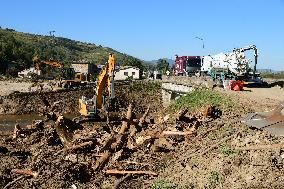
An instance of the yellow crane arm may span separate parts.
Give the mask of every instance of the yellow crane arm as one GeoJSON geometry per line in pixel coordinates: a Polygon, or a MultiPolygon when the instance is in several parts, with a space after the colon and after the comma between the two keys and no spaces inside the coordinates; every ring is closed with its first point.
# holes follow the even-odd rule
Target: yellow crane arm
{"type": "Polygon", "coordinates": [[[35,66],[36,70],[40,70],[40,65],[43,64],[49,65],[56,68],[63,68],[64,66],[63,64],[57,61],[53,60],[47,60],[49,61],[42,60],[37,56],[36,56],[33,58],[33,62],[37,63],[36,64],[35,66]]]}
{"type": "Polygon", "coordinates": [[[113,88],[112,83],[115,66],[114,54],[109,54],[109,58],[107,63],[100,72],[97,79],[96,94],[96,104],[98,109],[101,109],[103,106],[103,95],[105,88],[106,83],[108,83],[108,96],[110,97],[113,95],[112,86],[113,88]]]}

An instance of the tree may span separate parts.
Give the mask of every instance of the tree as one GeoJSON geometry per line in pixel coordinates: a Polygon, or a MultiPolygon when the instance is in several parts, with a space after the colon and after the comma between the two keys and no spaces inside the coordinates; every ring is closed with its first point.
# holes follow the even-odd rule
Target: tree
{"type": "Polygon", "coordinates": [[[157,63],[157,70],[159,71],[163,74],[165,74],[168,69],[169,71],[169,62],[168,64],[167,60],[163,59],[159,59],[157,63]]]}

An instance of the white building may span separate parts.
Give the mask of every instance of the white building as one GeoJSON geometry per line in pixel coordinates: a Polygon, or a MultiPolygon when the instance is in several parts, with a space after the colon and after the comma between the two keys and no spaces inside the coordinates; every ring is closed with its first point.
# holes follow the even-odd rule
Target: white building
{"type": "Polygon", "coordinates": [[[140,69],[135,67],[128,66],[124,66],[119,68],[115,71],[115,75],[114,79],[117,80],[126,80],[127,78],[136,79],[140,79],[140,69]]]}

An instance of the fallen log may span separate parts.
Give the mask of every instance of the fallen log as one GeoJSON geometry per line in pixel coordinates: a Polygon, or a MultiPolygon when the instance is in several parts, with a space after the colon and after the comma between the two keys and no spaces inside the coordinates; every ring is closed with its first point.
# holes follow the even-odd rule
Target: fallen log
{"type": "Polygon", "coordinates": [[[158,174],[154,172],[150,171],[134,171],[122,170],[118,170],[113,169],[109,170],[106,170],[105,173],[108,174],[134,174],[138,175],[136,174],[141,175],[145,174],[148,175],[152,175],[157,176],[158,174]]]}
{"type": "Polygon", "coordinates": [[[167,136],[176,136],[174,135],[183,136],[187,136],[195,134],[197,132],[191,131],[183,131],[185,132],[181,131],[163,131],[160,135],[160,137],[167,136]]]}
{"type": "Polygon", "coordinates": [[[39,173],[37,172],[35,172],[29,169],[12,169],[11,172],[16,174],[20,174],[32,176],[35,178],[38,177],[39,173]]]}
{"type": "Polygon", "coordinates": [[[271,149],[280,148],[284,148],[284,144],[269,144],[265,145],[256,145],[245,147],[234,147],[235,150],[245,151],[254,150],[262,150],[271,149]]]}
{"type": "Polygon", "coordinates": [[[150,109],[150,104],[147,109],[143,115],[140,119],[138,124],[141,128],[145,122],[145,120],[148,114],[150,109]]]}
{"type": "MultiPolygon", "coordinates": [[[[122,143],[122,139],[124,135],[124,134],[127,130],[129,125],[130,120],[131,122],[132,112],[132,104],[130,104],[128,108],[126,120],[122,122],[122,125],[114,143],[113,142],[110,146],[110,149],[105,151],[103,155],[97,161],[94,167],[93,168],[95,171],[102,168],[104,165],[109,159],[113,151],[117,150],[117,149],[120,145],[122,143]]],[[[110,137],[110,141],[112,140],[110,137]]]]}

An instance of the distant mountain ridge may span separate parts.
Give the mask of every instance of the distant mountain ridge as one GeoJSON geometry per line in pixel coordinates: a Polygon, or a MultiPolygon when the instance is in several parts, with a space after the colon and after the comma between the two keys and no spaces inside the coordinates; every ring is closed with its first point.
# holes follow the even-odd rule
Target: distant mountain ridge
{"type": "Polygon", "coordinates": [[[108,47],[104,47],[93,43],[82,42],[62,37],[40,35],[20,32],[8,28],[4,29],[0,28],[0,73],[5,74],[9,74],[13,75],[17,72],[30,67],[33,65],[32,58],[36,55],[40,57],[41,59],[46,60],[52,59],[60,62],[68,66],[73,61],[78,61],[83,60],[95,64],[103,64],[107,61],[109,53],[113,53],[115,55],[116,61],[125,65],[135,66],[141,68],[143,63],[141,60],[132,56],[117,51],[113,49],[108,47]],[[7,65],[12,65],[13,63],[14,67],[13,70],[7,70],[7,65]]]}
{"type": "MultiPolygon", "coordinates": [[[[176,62],[174,60],[167,58],[160,58],[165,60],[170,64],[168,65],[172,65],[176,62]]],[[[156,64],[157,63],[159,59],[156,60],[146,61],[145,62],[153,64],[156,64]]]]}

